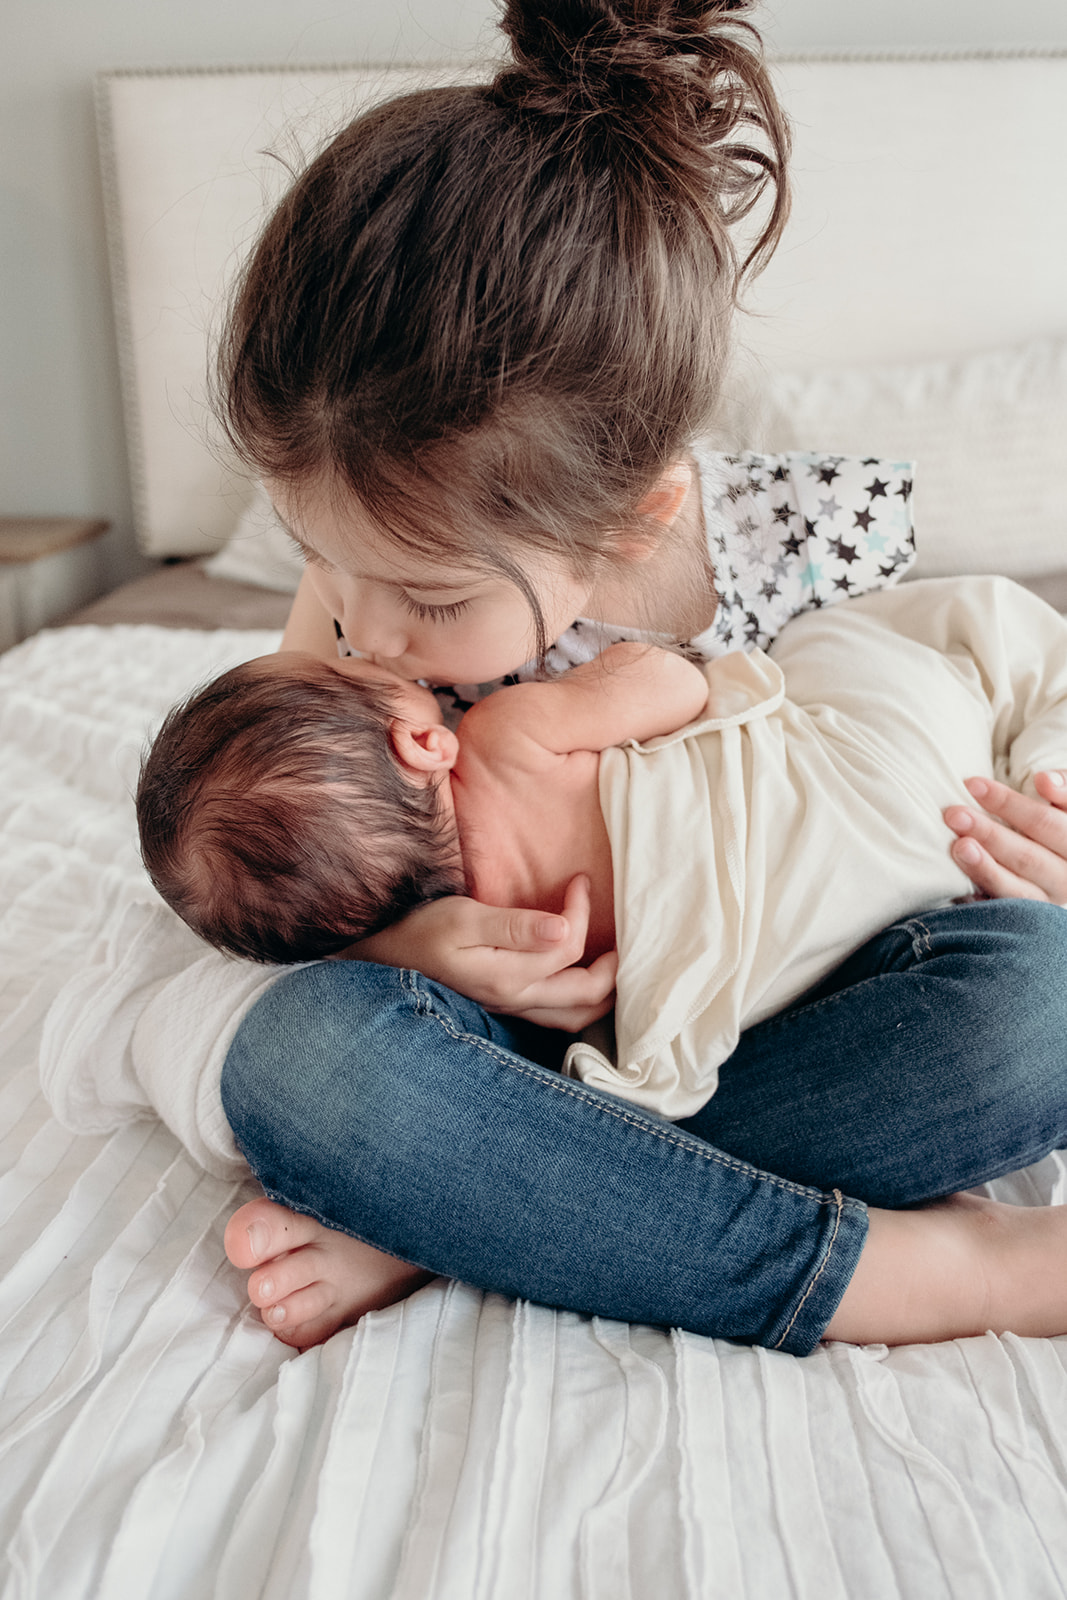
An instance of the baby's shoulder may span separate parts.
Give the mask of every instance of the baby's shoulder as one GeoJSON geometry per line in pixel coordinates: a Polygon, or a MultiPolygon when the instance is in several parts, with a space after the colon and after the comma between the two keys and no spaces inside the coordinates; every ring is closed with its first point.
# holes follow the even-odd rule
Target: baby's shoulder
{"type": "Polygon", "coordinates": [[[551,684],[525,683],[503,688],[475,704],[464,716],[458,731],[461,748],[467,758],[476,760],[485,767],[543,771],[557,765],[563,759],[544,736],[551,714],[551,684]]]}

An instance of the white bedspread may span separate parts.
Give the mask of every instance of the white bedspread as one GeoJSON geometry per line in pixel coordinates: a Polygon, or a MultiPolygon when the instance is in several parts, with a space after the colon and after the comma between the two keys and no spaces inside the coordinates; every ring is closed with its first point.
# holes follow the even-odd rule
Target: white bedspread
{"type": "MultiPolygon", "coordinates": [[[[131,961],[149,998],[160,977],[204,960],[202,948],[155,908],[137,860],[130,793],[144,736],[173,698],[227,663],[270,647],[274,636],[83,628],[41,635],[0,660],[0,1545],[6,1553],[1,1600],[535,1600],[782,1600],[793,1595],[819,1600],[1030,1600],[1067,1594],[1067,1340],[975,1339],[933,1348],[825,1347],[807,1360],[514,1304],[442,1281],[298,1358],[276,1343],[244,1306],[241,1277],[225,1261],[220,1237],[229,1211],[251,1193],[209,1107],[178,1095],[165,1125],[149,1113],[130,1046],[139,1013],[131,961]],[[48,1028],[51,1091],[68,1127],[52,1117],[38,1085],[38,1061],[46,1012],[69,982],[48,1028]],[[196,1163],[170,1130],[188,1120],[209,1132],[196,1163]]],[[[205,1000],[189,1021],[206,1038],[270,976],[230,967],[226,981],[186,980],[205,1000]]],[[[997,1191],[1029,1204],[1067,1200],[1067,1166],[1055,1155],[997,1191]]]]}

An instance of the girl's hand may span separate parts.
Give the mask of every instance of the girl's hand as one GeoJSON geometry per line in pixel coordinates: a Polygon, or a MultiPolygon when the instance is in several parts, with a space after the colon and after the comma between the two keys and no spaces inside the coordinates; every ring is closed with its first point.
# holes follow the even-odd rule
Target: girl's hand
{"type": "Polygon", "coordinates": [[[1067,906],[1067,773],[1054,771],[1035,774],[1035,783],[1042,800],[1032,799],[995,780],[976,778],[967,780],[966,787],[984,809],[971,811],[957,805],[944,811],[945,823],[959,836],[951,848],[952,857],[980,891],[991,898],[1028,898],[1067,906]]]}
{"type": "Polygon", "coordinates": [[[493,907],[459,896],[436,901],[411,913],[402,922],[345,951],[346,956],[416,970],[493,1010],[565,1032],[576,1032],[612,1009],[617,958],[611,951],[586,968],[575,965],[585,950],[590,907],[588,878],[579,875],[568,885],[561,916],[532,910],[493,907]]]}

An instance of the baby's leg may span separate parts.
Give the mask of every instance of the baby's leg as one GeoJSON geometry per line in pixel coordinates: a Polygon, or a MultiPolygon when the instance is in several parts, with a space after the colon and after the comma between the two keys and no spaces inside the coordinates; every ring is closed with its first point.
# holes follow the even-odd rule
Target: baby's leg
{"type": "Polygon", "coordinates": [[[263,1197],[241,1207],[229,1220],[225,1234],[225,1250],[232,1263],[243,1270],[253,1268],[248,1281],[248,1294],[269,1330],[282,1342],[302,1350],[325,1341],[339,1329],[354,1324],[367,1312],[399,1301],[430,1280],[433,1275],[263,1197]]]}
{"type": "Polygon", "coordinates": [[[1017,1207],[959,1194],[941,1203],[909,1211],[870,1210],[868,1236],[853,1276],[823,1337],[855,1343],[875,1342],[891,1344],[937,1341],[992,1332],[1037,1337],[1067,1333],[1067,1206],[1017,1207]]]}

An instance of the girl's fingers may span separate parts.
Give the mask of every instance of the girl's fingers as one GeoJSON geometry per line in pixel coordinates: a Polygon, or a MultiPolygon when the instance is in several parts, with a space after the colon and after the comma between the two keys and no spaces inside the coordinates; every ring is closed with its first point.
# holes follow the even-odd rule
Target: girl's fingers
{"type": "Polygon", "coordinates": [[[966,779],[966,787],[987,814],[997,818],[1017,833],[1067,859],[1067,787],[1056,784],[1052,773],[1041,774],[1043,789],[1049,799],[1035,799],[994,780],[979,778],[966,779]]]}
{"type": "Polygon", "coordinates": [[[999,863],[971,837],[967,836],[956,841],[951,848],[952,857],[980,892],[989,898],[1020,898],[1046,901],[1050,897],[1030,881],[1008,870],[999,863]]]}
{"type": "MultiPolygon", "coordinates": [[[[992,897],[1045,899],[1061,905],[1067,901],[1067,804],[1056,804],[1023,796],[1002,784],[986,779],[971,779],[967,786],[986,811],[955,806],[944,812],[946,824],[961,837],[952,848],[952,857],[982,892],[992,897]]],[[[1045,774],[1045,788],[1058,793],[1059,787],[1045,774]]]]}
{"type": "Polygon", "coordinates": [[[1067,810],[1067,771],[1059,770],[1052,770],[1034,774],[1035,785],[1044,799],[1057,808],[1067,810]]]}
{"type": "Polygon", "coordinates": [[[561,914],[518,908],[496,908],[473,901],[464,901],[467,925],[463,943],[472,947],[489,946],[508,953],[542,955],[555,962],[555,968],[567,966],[580,959],[585,947],[590,913],[590,886],[588,877],[581,873],[568,883],[561,914]]]}
{"type": "Polygon", "coordinates": [[[594,1008],[610,1009],[604,998],[613,986],[613,975],[606,981],[598,964],[588,970],[575,966],[584,956],[590,913],[590,884],[586,875],[577,875],[568,885],[560,915],[532,909],[489,906],[465,897],[448,897],[417,909],[395,927],[386,930],[347,952],[355,957],[415,969],[495,1011],[524,1017],[531,1007],[545,1007],[571,1016],[584,1007],[590,1021],[594,1008]],[[545,991],[543,985],[574,969],[575,976],[545,991]]]}
{"type": "Polygon", "coordinates": [[[472,948],[489,947],[505,955],[537,957],[533,973],[538,978],[571,966],[584,955],[590,912],[590,884],[587,876],[581,873],[568,883],[561,915],[523,909],[488,907],[472,901],[467,903],[473,910],[465,943],[472,948]]]}
{"type": "Polygon", "coordinates": [[[529,987],[522,997],[521,1008],[510,1013],[542,1026],[574,1034],[609,1012],[614,1004],[618,956],[614,950],[598,958],[589,968],[570,967],[529,987]]]}
{"type": "MultiPolygon", "coordinates": [[[[513,908],[478,907],[485,914],[471,920],[465,942],[470,949],[488,947],[515,954],[545,955],[557,964],[566,964],[573,958],[568,955],[575,943],[573,932],[566,918],[537,911],[513,908]]],[[[584,946],[584,937],[577,954],[584,946]]]]}
{"type": "Polygon", "coordinates": [[[563,914],[567,920],[572,942],[580,941],[582,953],[585,947],[591,911],[591,886],[589,877],[584,874],[578,874],[569,883],[564,895],[563,914]]]}
{"type": "MultiPolygon", "coordinates": [[[[492,907],[461,896],[449,896],[417,908],[398,923],[346,950],[345,957],[401,967],[412,967],[434,979],[455,988],[462,988],[456,977],[467,969],[472,954],[489,947],[503,951],[547,954],[551,971],[580,958],[583,944],[572,954],[577,942],[567,916],[528,909],[492,907]]],[[[482,999],[481,994],[471,992],[471,998],[482,999]]]]}

